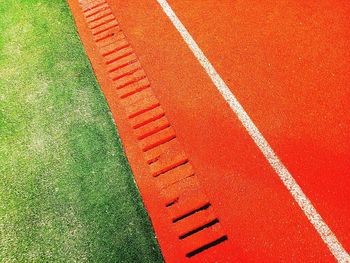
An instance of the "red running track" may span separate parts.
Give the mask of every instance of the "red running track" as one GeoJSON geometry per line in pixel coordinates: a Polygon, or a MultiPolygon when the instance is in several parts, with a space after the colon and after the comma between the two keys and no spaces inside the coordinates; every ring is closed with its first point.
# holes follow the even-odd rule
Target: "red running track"
{"type": "MultiPolygon", "coordinates": [[[[269,143],[346,250],[350,251],[350,207],[349,203],[350,183],[350,91],[350,6],[348,2],[324,0],[314,3],[305,3],[301,1],[255,1],[248,4],[244,1],[188,1],[169,0],[170,5],[269,143]]],[[[177,139],[190,160],[201,187],[211,204],[226,236],[228,245],[222,250],[226,257],[221,255],[221,262],[239,261],[248,262],[334,262],[335,258],[274,171],[211,81],[173,25],[155,0],[122,1],[110,0],[108,2],[136,53],[156,95],[176,133],[177,139]]],[[[166,260],[176,262],[176,245],[171,249],[173,240],[170,234],[164,234],[167,223],[160,223],[155,206],[151,205],[150,191],[145,191],[137,180],[166,260]]],[[[131,143],[127,130],[121,134],[134,174],[136,167],[127,145],[131,143]]],[[[216,260],[217,254],[211,255],[208,248],[208,255],[197,262],[216,260]]]]}

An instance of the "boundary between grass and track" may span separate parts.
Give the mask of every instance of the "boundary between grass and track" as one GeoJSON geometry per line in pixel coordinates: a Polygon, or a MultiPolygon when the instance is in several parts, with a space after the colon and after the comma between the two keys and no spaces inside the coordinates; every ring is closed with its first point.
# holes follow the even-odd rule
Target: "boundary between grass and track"
{"type": "Polygon", "coordinates": [[[176,132],[154,90],[133,47],[117,19],[111,0],[68,0],[83,44],[93,67],[97,79],[104,94],[119,133],[127,157],[146,209],[150,217],[161,251],[166,262],[196,262],[233,261],[232,248],[232,240],[226,233],[211,201],[201,186],[189,155],[187,155],[177,136],[176,132]]]}
{"type": "Polygon", "coordinates": [[[339,241],[335,235],[322,218],[291,174],[279,158],[249,116],[237,99],[217,72],[213,66],[172,9],[166,0],[156,0],[180,34],[183,39],[206,72],[217,89],[229,105],[232,110],[236,115],[262,153],[300,207],[306,216],[336,259],[340,262],[350,262],[350,256],[339,241]]]}

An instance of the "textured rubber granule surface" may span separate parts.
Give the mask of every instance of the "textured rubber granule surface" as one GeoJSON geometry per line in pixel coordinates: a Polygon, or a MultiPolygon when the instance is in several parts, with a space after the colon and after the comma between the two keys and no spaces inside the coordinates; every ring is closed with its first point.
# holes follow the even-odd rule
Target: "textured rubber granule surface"
{"type": "MultiPolygon", "coordinates": [[[[117,124],[131,165],[166,260],[221,261],[240,260],[249,262],[294,261],[314,262],[319,261],[334,262],[334,257],[237,118],[228,106],[156,1],[110,1],[70,1],[83,41],[117,124]],[[104,32],[96,28],[106,26],[104,32]],[[180,232],[187,227],[187,232],[180,232]]],[[[345,17],[347,11],[340,2],[327,7],[327,0],[322,3],[323,8],[299,4],[291,5],[284,1],[275,6],[267,0],[256,6],[248,6],[242,2],[222,1],[214,3],[210,1],[169,1],[180,18],[234,93],[292,173],[345,247],[348,248],[349,207],[346,201],[348,190],[348,125],[346,112],[348,84],[344,81],[348,56],[346,45],[348,37],[345,17]],[[328,35],[340,42],[334,45],[326,39],[328,35]],[[327,27],[325,21],[333,21],[334,28],[327,27]],[[328,52],[316,53],[325,46],[328,52]],[[343,116],[339,119],[332,106],[343,116]],[[337,10],[345,10],[341,16],[337,16],[337,10]],[[334,93],[327,91],[326,87],[333,87],[334,93]],[[302,59],[310,62],[303,67],[302,59]],[[332,78],[332,71],[338,78],[332,78]],[[338,175],[335,181],[332,175],[338,175]]]]}

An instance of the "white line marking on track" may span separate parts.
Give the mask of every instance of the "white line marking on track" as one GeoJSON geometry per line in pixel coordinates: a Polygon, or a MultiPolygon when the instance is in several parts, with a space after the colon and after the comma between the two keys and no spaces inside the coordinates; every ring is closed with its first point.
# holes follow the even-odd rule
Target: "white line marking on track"
{"type": "Polygon", "coordinates": [[[234,111],[245,128],[265,157],[282,181],[302,210],[319,234],[331,252],[338,261],[339,262],[350,262],[350,256],[346,251],[312,204],[293,177],[275,153],[242,106],[233,94],[220,76],[207,58],[179,19],[166,0],[157,0],[157,1],[191,50],[211,79],[214,84],[231,108],[234,111]]]}

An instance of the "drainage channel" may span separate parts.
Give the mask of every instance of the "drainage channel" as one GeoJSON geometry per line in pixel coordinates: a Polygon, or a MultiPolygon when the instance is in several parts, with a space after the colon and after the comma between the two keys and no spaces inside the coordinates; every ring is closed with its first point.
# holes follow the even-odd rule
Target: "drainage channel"
{"type": "Polygon", "coordinates": [[[108,2],[104,0],[68,0],[77,25],[80,36],[91,62],[102,90],[108,103],[118,129],[137,184],[150,217],[161,249],[166,262],[203,262],[224,261],[223,257],[229,254],[230,239],[225,232],[212,204],[202,189],[188,155],[184,151],[168,118],[154,91],[150,82],[140,62],[108,2]]]}

